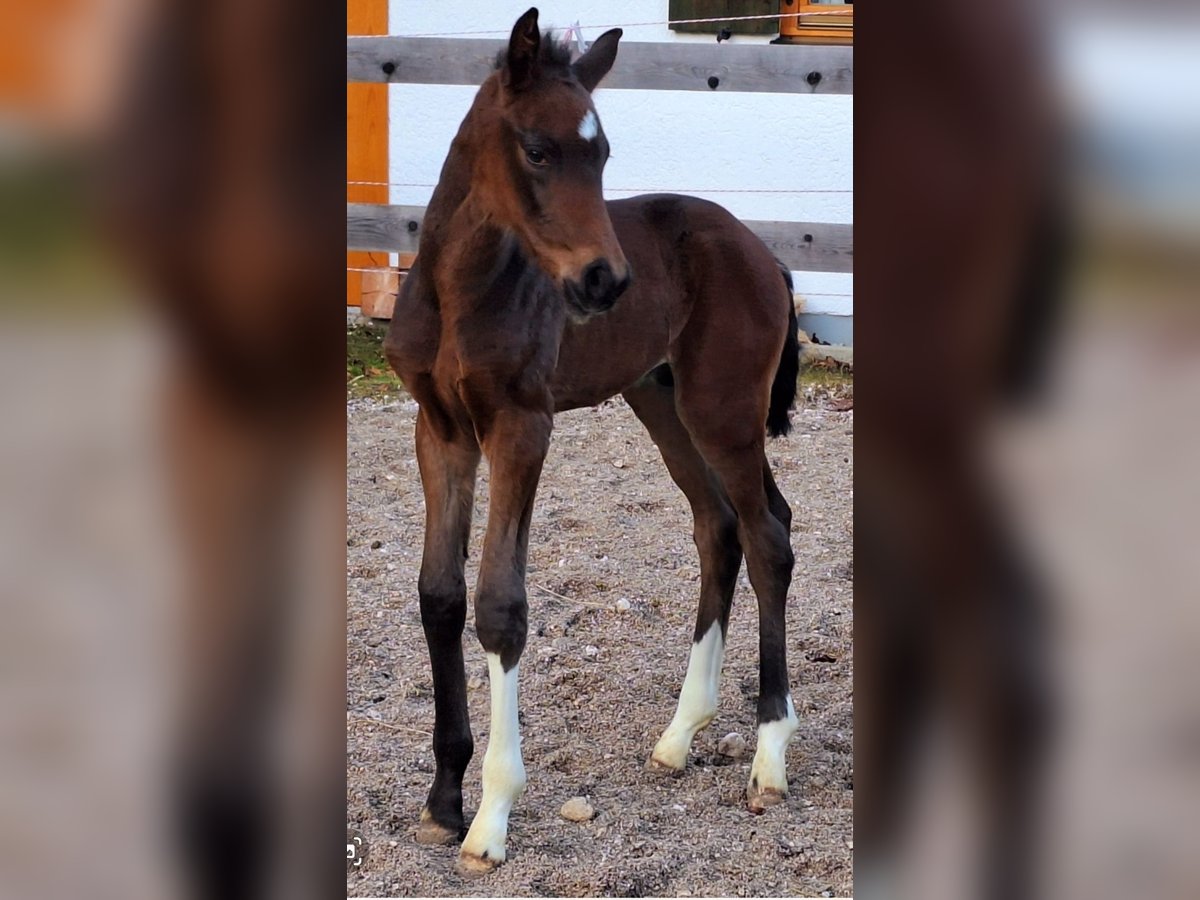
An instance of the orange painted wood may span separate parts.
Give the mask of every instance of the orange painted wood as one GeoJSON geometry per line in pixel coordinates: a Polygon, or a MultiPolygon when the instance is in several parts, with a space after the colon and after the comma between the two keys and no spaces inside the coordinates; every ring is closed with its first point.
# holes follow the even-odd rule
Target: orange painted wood
{"type": "Polygon", "coordinates": [[[780,18],[779,29],[781,39],[798,43],[853,44],[853,4],[818,3],[811,0],[780,0],[780,11],[798,15],[780,18]],[[812,12],[822,12],[822,15],[805,15],[812,12]],[[834,10],[841,14],[830,15],[834,10]]]}
{"type": "MultiPolygon", "coordinates": [[[[365,181],[386,182],[388,178],[388,133],[387,84],[347,83],[347,181],[365,181]]],[[[347,35],[382,35],[387,33],[388,19],[388,0],[347,0],[347,35]]],[[[387,203],[389,196],[387,186],[347,185],[347,202],[387,203]]],[[[347,267],[387,267],[388,253],[359,251],[347,253],[347,267]]],[[[347,271],[347,306],[361,306],[364,292],[364,273],[347,271]]]]}
{"type": "Polygon", "coordinates": [[[19,132],[28,127],[55,140],[88,140],[106,132],[121,100],[131,42],[145,19],[144,0],[120,4],[133,7],[125,15],[114,15],[113,3],[103,0],[37,0],[33,2],[0,2],[0,116],[16,125],[19,132]]]}

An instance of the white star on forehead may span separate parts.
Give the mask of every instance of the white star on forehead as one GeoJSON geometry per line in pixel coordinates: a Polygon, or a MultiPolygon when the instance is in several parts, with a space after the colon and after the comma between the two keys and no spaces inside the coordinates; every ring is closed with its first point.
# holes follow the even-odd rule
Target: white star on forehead
{"type": "Polygon", "coordinates": [[[597,137],[599,129],[598,120],[593,110],[588,110],[583,117],[579,125],[578,130],[579,135],[586,140],[593,140],[597,137]]]}

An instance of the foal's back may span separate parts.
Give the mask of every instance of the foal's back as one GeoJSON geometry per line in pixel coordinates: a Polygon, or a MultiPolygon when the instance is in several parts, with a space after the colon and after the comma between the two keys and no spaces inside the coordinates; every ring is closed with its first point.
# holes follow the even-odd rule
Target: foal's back
{"type": "Polygon", "coordinates": [[[774,366],[779,360],[779,347],[768,341],[741,339],[760,332],[746,324],[776,324],[780,342],[788,327],[791,298],[776,260],[758,237],[726,209],[708,200],[673,194],[649,194],[606,203],[613,227],[633,271],[633,283],[610,312],[587,321],[567,323],[551,388],[558,411],[596,404],[630,387],[656,366],[701,356],[714,363],[727,354],[748,354],[774,366]]]}

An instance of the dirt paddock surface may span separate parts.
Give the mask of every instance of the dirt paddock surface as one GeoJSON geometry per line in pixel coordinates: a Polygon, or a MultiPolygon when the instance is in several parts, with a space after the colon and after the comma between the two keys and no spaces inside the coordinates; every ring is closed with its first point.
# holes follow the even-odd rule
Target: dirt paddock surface
{"type": "MultiPolygon", "coordinates": [[[[666,472],[656,448],[622,400],[558,416],[530,533],[529,638],[520,673],[521,722],[528,787],[511,814],[506,865],[477,879],[455,873],[456,847],[421,847],[412,837],[432,776],[433,696],[416,590],[423,532],[423,503],[412,441],[416,404],[405,396],[348,401],[348,826],[364,836],[368,855],[348,877],[349,896],[846,896],[852,894],[852,413],[811,394],[793,416],[795,430],[767,447],[780,487],[794,509],[793,545],[797,562],[787,615],[790,686],[801,725],[787,753],[790,793],[784,803],[756,817],[745,808],[745,789],[754,748],[757,687],[757,607],[743,568],[732,613],[717,719],[696,738],[685,775],[675,779],[644,771],[643,764],[673,713],[686,665],[698,599],[699,572],[688,505],[666,472]],[[585,796],[597,812],[591,822],[569,822],[558,813],[565,800],[585,796]],[[746,737],[746,754],[737,760],[717,753],[718,740],[731,731],[746,737]]],[[[480,802],[480,772],[490,718],[486,664],[469,616],[464,642],[476,751],[464,781],[468,818],[480,802]]],[[[467,584],[473,585],[487,506],[486,464],[481,467],[467,584]]]]}

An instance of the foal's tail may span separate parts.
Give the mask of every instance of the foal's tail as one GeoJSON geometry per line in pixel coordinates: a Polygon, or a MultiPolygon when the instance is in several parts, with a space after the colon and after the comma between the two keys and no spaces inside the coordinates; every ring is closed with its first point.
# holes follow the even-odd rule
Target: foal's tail
{"type": "Polygon", "coordinates": [[[790,270],[780,262],[779,267],[788,291],[789,313],[789,323],[781,358],[771,388],[769,408],[766,424],[768,435],[774,437],[786,435],[791,429],[789,410],[793,407],[797,390],[797,381],[799,373],[799,354],[798,325],[795,311],[793,282],[790,270]]]}

